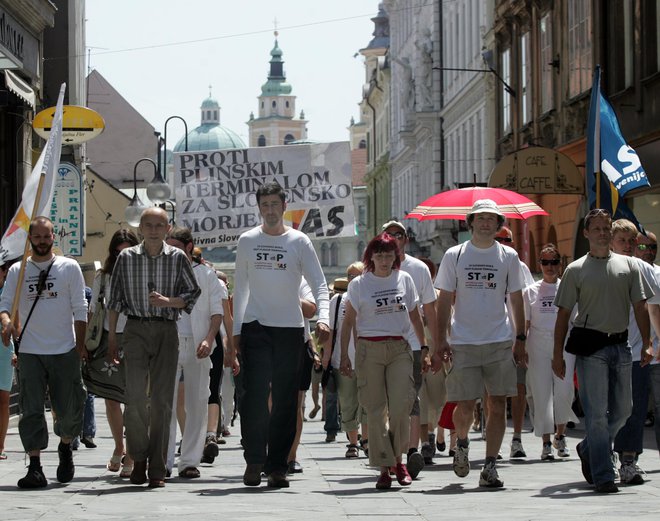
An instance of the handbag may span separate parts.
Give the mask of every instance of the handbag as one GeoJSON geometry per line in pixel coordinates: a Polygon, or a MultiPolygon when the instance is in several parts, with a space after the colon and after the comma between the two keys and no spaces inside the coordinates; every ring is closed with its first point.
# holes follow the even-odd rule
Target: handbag
{"type": "MultiPolygon", "coordinates": [[[[331,363],[329,363],[327,368],[323,370],[323,372],[321,384],[323,389],[326,389],[330,392],[337,392],[337,384],[333,368],[331,363]]],[[[338,313],[340,306],[342,296],[340,293],[338,296],[334,317],[334,325],[333,329],[330,348],[332,352],[335,348],[337,333],[337,325],[338,313]]]]}
{"type": "Polygon", "coordinates": [[[584,327],[574,326],[571,330],[567,341],[565,347],[566,352],[580,356],[590,356],[604,347],[615,344],[621,343],[627,341],[627,330],[623,332],[614,334],[610,334],[584,327]]]}
{"type": "MultiPolygon", "coordinates": [[[[81,375],[86,388],[89,393],[105,399],[109,399],[121,403],[126,403],[125,392],[125,365],[123,361],[123,350],[120,346],[118,356],[121,363],[117,364],[107,359],[108,341],[108,331],[102,330],[100,342],[98,348],[92,351],[88,360],[83,362],[81,368],[81,375]]],[[[121,341],[118,337],[118,342],[121,347],[121,341]]]]}
{"type": "Polygon", "coordinates": [[[85,336],[85,343],[87,351],[91,352],[95,350],[99,347],[104,328],[104,323],[106,312],[105,304],[104,303],[106,279],[106,274],[101,274],[101,283],[95,309],[88,321],[85,336]]]}

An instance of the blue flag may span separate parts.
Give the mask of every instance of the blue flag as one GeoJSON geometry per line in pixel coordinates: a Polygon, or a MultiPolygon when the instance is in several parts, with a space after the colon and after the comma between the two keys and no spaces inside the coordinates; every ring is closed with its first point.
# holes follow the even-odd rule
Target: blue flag
{"type": "Polygon", "coordinates": [[[637,154],[624,140],[614,111],[600,89],[600,66],[596,66],[591,95],[587,134],[586,189],[590,209],[601,208],[610,211],[613,220],[624,218],[633,222],[642,233],[645,231],[623,199],[626,194],[633,189],[651,186],[637,154]]]}

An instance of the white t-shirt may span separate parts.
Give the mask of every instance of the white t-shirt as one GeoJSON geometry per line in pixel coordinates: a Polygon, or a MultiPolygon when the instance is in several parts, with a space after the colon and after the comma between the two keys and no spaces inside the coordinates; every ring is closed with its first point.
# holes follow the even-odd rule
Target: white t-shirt
{"type": "MultiPolygon", "coordinates": [[[[660,340],[657,333],[651,324],[651,336],[653,344],[654,352],[654,356],[652,364],[656,364],[660,363],[660,361],[657,361],[655,357],[656,357],[660,348],[660,340]]],[[[660,281],[660,266],[654,264],[650,266],[655,270],[656,280],[660,281]]],[[[652,304],[660,304],[660,295],[656,295],[648,302],[652,304]]]]}
{"type": "MultiPolygon", "coordinates": [[[[409,274],[413,279],[419,298],[419,302],[420,312],[423,312],[422,305],[435,302],[436,298],[436,294],[428,267],[420,260],[406,254],[403,262],[401,263],[400,270],[409,274]]],[[[412,350],[421,350],[421,345],[417,337],[411,323],[411,327],[406,338],[410,345],[412,350]]]]}
{"type": "Polygon", "coordinates": [[[496,242],[488,248],[477,248],[469,241],[449,249],[443,257],[434,286],[442,291],[455,292],[454,312],[451,321],[451,335],[449,340],[451,344],[469,344],[480,345],[511,340],[511,327],[505,303],[506,294],[522,290],[523,286],[522,273],[518,256],[515,250],[502,246],[496,242]]]}
{"type": "Polygon", "coordinates": [[[364,274],[354,279],[349,283],[347,292],[349,301],[357,313],[356,326],[358,337],[399,336],[406,337],[410,326],[409,312],[414,309],[418,302],[417,292],[412,277],[408,274],[400,270],[393,270],[389,277],[379,277],[370,272],[364,274]]]}
{"type": "MultiPolygon", "coordinates": [[[[336,294],[330,301],[330,318],[331,340],[332,342],[332,330],[336,337],[332,352],[331,361],[332,368],[339,369],[341,358],[341,329],[344,321],[346,305],[348,298],[346,294],[336,294]],[[339,300],[339,309],[337,313],[337,321],[335,325],[335,311],[339,300]]],[[[355,361],[355,345],[353,336],[351,333],[348,349],[348,355],[353,368],[355,361]]]]}
{"type": "MultiPolygon", "coordinates": [[[[633,257],[637,262],[642,275],[653,291],[654,295],[646,301],[650,304],[656,304],[660,303],[660,277],[656,274],[656,270],[654,266],[636,257],[633,257]]],[[[632,349],[632,362],[641,361],[642,341],[641,333],[637,324],[632,306],[631,306],[629,319],[628,332],[628,341],[632,349]]]]}
{"type": "MultiPolygon", "coordinates": [[[[313,293],[310,287],[304,279],[302,279],[299,290],[299,298],[313,303],[315,304],[316,302],[314,298],[313,293]]],[[[304,331],[305,341],[311,340],[310,320],[304,317],[304,331]]]]}
{"type": "Polygon", "coordinates": [[[558,309],[554,304],[554,300],[560,280],[559,278],[555,284],[548,283],[542,280],[538,281],[533,284],[526,287],[523,292],[526,320],[530,321],[530,328],[536,330],[545,335],[553,334],[555,326],[558,309]]]}
{"type": "MultiPolygon", "coordinates": [[[[57,256],[52,260],[36,263],[29,258],[26,264],[19,307],[19,316],[21,324],[25,324],[28,314],[37,295],[37,284],[41,270],[47,270],[49,265],[53,262],[40,297],[36,304],[32,315],[26,326],[20,347],[20,353],[47,355],[54,355],[67,353],[75,347],[74,321],[87,322],[87,303],[85,298],[84,279],[78,263],[73,259],[57,256]]],[[[16,289],[20,263],[16,263],[10,267],[0,302],[0,311],[10,312],[16,289]]]]}
{"type": "Polygon", "coordinates": [[[316,302],[319,322],[328,324],[328,290],[324,275],[310,239],[302,232],[289,228],[283,234],[275,236],[264,233],[260,225],[240,235],[238,242],[236,260],[234,303],[234,335],[240,335],[242,324],[257,320],[262,325],[274,327],[305,327],[299,299],[299,289],[302,276],[308,282],[313,291],[316,302]]]}

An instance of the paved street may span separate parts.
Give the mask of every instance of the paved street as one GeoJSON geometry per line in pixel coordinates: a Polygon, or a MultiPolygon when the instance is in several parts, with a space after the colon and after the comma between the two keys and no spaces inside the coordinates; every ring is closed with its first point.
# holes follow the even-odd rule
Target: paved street
{"type": "MultiPolygon", "coordinates": [[[[523,436],[523,442],[530,457],[524,461],[512,463],[505,459],[498,468],[506,486],[502,491],[478,488],[478,465],[482,462],[485,444],[475,432],[471,445],[472,471],[466,479],[457,478],[451,470],[451,460],[445,455],[436,457],[434,466],[425,468],[412,486],[401,490],[395,482],[391,491],[377,491],[374,487],[377,472],[367,467],[365,458],[344,460],[345,443],[340,434],[336,443],[326,444],[320,420],[306,421],[299,456],[305,472],[293,478],[290,489],[272,490],[263,485],[256,490],[242,485],[244,465],[236,424],[214,465],[201,467],[202,478],[194,480],[170,479],[164,489],[154,490],[134,486],[104,468],[113,449],[102,400],[97,400],[97,449],[87,449],[83,446],[75,453],[76,475],[71,483],[62,486],[54,479],[57,464],[56,443],[52,437],[50,448],[41,456],[49,487],[36,491],[18,490],[15,482],[25,474],[25,461],[16,426],[10,427],[6,451],[10,459],[0,462],[1,519],[13,521],[28,520],[152,520],[169,521],[219,519],[248,521],[266,519],[315,521],[349,519],[353,521],[381,519],[394,520],[423,519],[560,519],[565,520],[615,518],[660,519],[660,461],[651,429],[646,429],[646,450],[640,462],[647,473],[647,484],[635,487],[621,487],[621,493],[607,496],[598,495],[583,481],[574,448],[580,433],[578,429],[569,431],[572,458],[543,463],[540,459],[540,441],[527,431],[523,436]]],[[[507,457],[511,431],[509,427],[505,440],[507,457]]]]}

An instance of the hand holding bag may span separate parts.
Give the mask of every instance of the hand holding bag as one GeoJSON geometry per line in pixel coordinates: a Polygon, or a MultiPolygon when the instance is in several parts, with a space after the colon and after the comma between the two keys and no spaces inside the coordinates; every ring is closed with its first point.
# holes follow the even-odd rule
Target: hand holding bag
{"type": "Polygon", "coordinates": [[[85,343],[87,351],[91,352],[95,350],[99,347],[104,328],[104,323],[106,312],[104,301],[106,281],[106,275],[102,273],[100,288],[96,303],[95,310],[88,321],[85,338],[85,343]]]}

